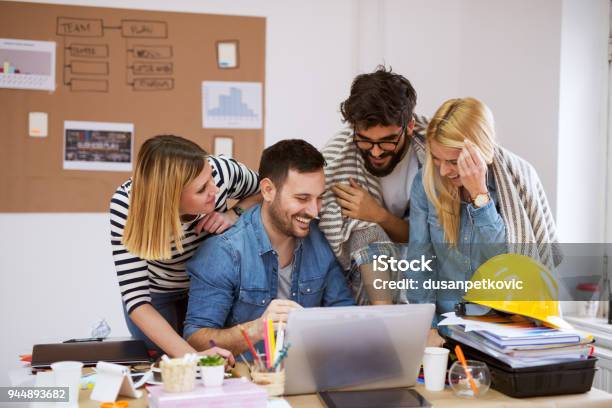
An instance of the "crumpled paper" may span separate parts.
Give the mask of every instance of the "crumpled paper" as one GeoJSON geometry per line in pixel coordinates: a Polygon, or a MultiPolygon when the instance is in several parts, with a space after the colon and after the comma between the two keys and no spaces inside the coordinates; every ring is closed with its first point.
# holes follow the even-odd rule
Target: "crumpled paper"
{"type": "Polygon", "coordinates": [[[92,328],[91,333],[91,337],[94,338],[106,338],[110,335],[111,331],[111,329],[109,325],[104,318],[101,320],[97,321],[92,328]]]}

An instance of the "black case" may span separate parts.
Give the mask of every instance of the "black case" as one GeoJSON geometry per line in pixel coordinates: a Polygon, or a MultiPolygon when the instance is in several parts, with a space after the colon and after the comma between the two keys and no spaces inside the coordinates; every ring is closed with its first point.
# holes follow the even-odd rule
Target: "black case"
{"type": "Polygon", "coordinates": [[[513,368],[502,362],[480,351],[451,339],[447,337],[445,347],[453,351],[456,344],[460,344],[466,358],[485,362],[488,366],[492,377],[491,388],[511,397],[519,398],[584,393],[591,389],[595,373],[597,369],[595,366],[598,359],[594,356],[585,360],[523,368],[513,368]]]}
{"type": "Polygon", "coordinates": [[[95,366],[98,361],[103,361],[121,364],[145,364],[151,362],[146,346],[145,342],[141,340],[116,340],[114,341],[102,341],[67,343],[43,344],[34,345],[31,364],[32,368],[48,368],[52,363],[60,361],[80,361],[86,366],[95,366]]]}

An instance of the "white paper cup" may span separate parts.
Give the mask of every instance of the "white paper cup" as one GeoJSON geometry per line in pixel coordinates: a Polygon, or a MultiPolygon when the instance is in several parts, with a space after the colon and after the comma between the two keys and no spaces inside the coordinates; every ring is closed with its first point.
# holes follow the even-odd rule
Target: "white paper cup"
{"type": "Polygon", "coordinates": [[[50,364],[54,375],[55,386],[60,387],[69,387],[69,402],[62,406],[78,406],[80,383],[82,372],[83,363],[74,361],[64,361],[50,364]]]}
{"type": "Polygon", "coordinates": [[[423,364],[425,387],[428,391],[440,391],[444,390],[449,350],[445,348],[437,347],[426,347],[423,358],[423,364]]]}

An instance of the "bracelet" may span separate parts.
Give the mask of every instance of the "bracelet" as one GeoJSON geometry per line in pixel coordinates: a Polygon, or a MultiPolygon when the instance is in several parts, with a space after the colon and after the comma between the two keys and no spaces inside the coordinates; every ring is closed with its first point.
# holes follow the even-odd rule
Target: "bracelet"
{"type": "Polygon", "coordinates": [[[234,206],[233,205],[232,210],[239,218],[243,213],[244,215],[245,210],[242,208],[238,206],[234,206]]]}

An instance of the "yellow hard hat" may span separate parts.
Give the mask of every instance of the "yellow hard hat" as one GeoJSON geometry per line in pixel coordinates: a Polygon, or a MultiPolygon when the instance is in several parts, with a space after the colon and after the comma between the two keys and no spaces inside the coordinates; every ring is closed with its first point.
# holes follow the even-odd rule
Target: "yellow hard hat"
{"type": "Polygon", "coordinates": [[[536,319],[549,326],[560,328],[570,328],[572,327],[560,317],[559,290],[557,282],[549,270],[539,262],[527,256],[516,254],[501,254],[490,259],[481,265],[471,278],[472,282],[485,280],[509,282],[513,281],[522,282],[522,289],[508,285],[509,289],[499,290],[476,288],[470,288],[463,298],[467,301],[489,307],[499,311],[516,314],[536,319]]]}

